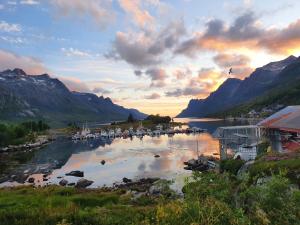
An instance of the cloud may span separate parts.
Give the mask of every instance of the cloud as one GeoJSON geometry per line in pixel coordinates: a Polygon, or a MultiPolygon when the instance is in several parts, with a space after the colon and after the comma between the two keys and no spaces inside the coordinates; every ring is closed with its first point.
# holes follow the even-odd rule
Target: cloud
{"type": "Polygon", "coordinates": [[[249,64],[250,62],[250,58],[246,56],[242,55],[232,54],[228,54],[223,53],[216,55],[213,59],[215,63],[221,67],[225,68],[229,67],[238,66],[244,66],[249,64]]]}
{"type": "Polygon", "coordinates": [[[93,93],[94,93],[109,94],[113,92],[111,91],[101,87],[97,87],[93,89],[93,93]]]}
{"type": "Polygon", "coordinates": [[[20,25],[18,24],[13,24],[7,23],[7,22],[2,20],[1,22],[0,20],[0,31],[5,32],[20,32],[22,30],[20,25]]]}
{"type": "Polygon", "coordinates": [[[264,35],[258,42],[258,46],[266,48],[271,52],[279,53],[284,54],[292,54],[294,49],[295,50],[300,50],[300,19],[290,24],[286,27],[281,29],[269,29],[267,35],[264,35]]]}
{"type": "Polygon", "coordinates": [[[67,49],[65,48],[61,48],[61,51],[67,56],[71,56],[86,57],[90,56],[90,54],[86,52],[85,52],[71,47],[67,49]]]}
{"type": "Polygon", "coordinates": [[[141,9],[141,1],[139,0],[119,0],[119,3],[122,9],[127,13],[133,18],[133,22],[138,25],[138,26],[143,27],[148,24],[150,24],[154,22],[154,19],[147,10],[145,10],[141,9]]]}
{"type": "Polygon", "coordinates": [[[257,38],[261,37],[265,34],[265,30],[262,29],[255,15],[252,11],[247,11],[247,12],[239,16],[235,19],[231,25],[227,26],[225,22],[221,20],[217,19],[213,19],[209,21],[206,25],[206,29],[203,33],[198,33],[193,37],[181,43],[181,45],[176,49],[175,53],[179,54],[183,54],[189,56],[193,56],[201,50],[213,50],[220,51],[229,50],[232,48],[239,48],[244,47],[243,43],[246,44],[255,44],[257,38]]]}
{"type": "Polygon", "coordinates": [[[24,0],[20,1],[20,4],[29,5],[36,5],[40,4],[40,2],[35,0],[24,0]]]}
{"type": "Polygon", "coordinates": [[[251,11],[247,11],[240,15],[229,25],[223,21],[218,19],[211,19],[206,25],[206,29],[202,32],[198,32],[193,35],[193,37],[187,39],[179,44],[173,54],[182,54],[192,58],[200,52],[207,51],[226,52],[234,50],[236,51],[245,49],[252,50],[260,50],[265,49],[271,53],[280,54],[291,54],[296,51],[300,50],[299,43],[300,45],[300,19],[283,28],[267,28],[263,27],[257,16],[251,11]]]}
{"type": "Polygon", "coordinates": [[[166,97],[173,97],[190,96],[201,97],[201,98],[205,97],[210,93],[218,88],[227,78],[227,74],[225,72],[225,74],[219,71],[214,68],[203,68],[199,71],[197,76],[194,76],[189,79],[187,84],[183,85],[183,87],[181,88],[177,88],[174,90],[165,92],[166,97]]]}
{"type": "Polygon", "coordinates": [[[157,93],[153,93],[151,95],[147,95],[146,94],[145,99],[159,99],[161,96],[157,93]]]}
{"type": "Polygon", "coordinates": [[[153,68],[155,69],[150,69],[146,70],[145,74],[149,76],[150,77],[152,81],[159,80],[165,80],[167,77],[166,71],[163,69],[157,68],[153,68]]]}
{"type": "Polygon", "coordinates": [[[0,39],[11,44],[24,44],[26,41],[26,39],[19,37],[4,36],[0,36],[0,39]]]}
{"type": "Polygon", "coordinates": [[[86,92],[90,93],[91,91],[85,83],[78,79],[73,77],[58,77],[59,80],[63,82],[70,91],[82,92],[86,92]]]}
{"type": "Polygon", "coordinates": [[[17,2],[15,1],[7,1],[7,4],[10,5],[17,5],[17,2]]]}
{"type": "Polygon", "coordinates": [[[21,56],[8,51],[2,50],[0,48],[0,70],[19,68],[23,69],[27,74],[33,75],[42,74],[46,72],[47,72],[47,70],[44,65],[40,60],[30,57],[25,56],[21,56]]]}
{"type": "Polygon", "coordinates": [[[135,69],[134,74],[139,77],[142,76],[143,72],[140,70],[136,70],[135,69]]]}
{"type": "Polygon", "coordinates": [[[147,67],[149,66],[161,64],[164,60],[163,59],[169,51],[173,49],[179,41],[184,35],[186,31],[183,20],[172,22],[166,26],[158,30],[134,32],[117,32],[111,51],[105,55],[108,58],[118,60],[123,60],[137,68],[147,67]]]}
{"type": "Polygon", "coordinates": [[[192,71],[188,68],[187,68],[184,70],[177,69],[174,73],[175,76],[177,80],[181,80],[189,77],[192,75],[192,71]]]}
{"type": "Polygon", "coordinates": [[[232,54],[220,53],[213,57],[214,62],[222,69],[226,71],[224,72],[227,73],[230,67],[231,68],[233,73],[230,75],[236,78],[243,78],[250,75],[250,74],[253,70],[253,68],[251,68],[250,63],[251,62],[250,58],[244,55],[238,54],[232,54]]]}
{"type": "Polygon", "coordinates": [[[54,7],[58,13],[59,17],[68,17],[78,19],[78,18],[82,19],[86,19],[86,16],[94,21],[95,25],[101,28],[105,28],[115,20],[115,14],[111,7],[112,0],[84,0],[86,1],[80,0],[51,0],[51,3],[54,7]]]}
{"type": "Polygon", "coordinates": [[[166,85],[165,80],[168,76],[165,70],[160,68],[153,68],[145,71],[145,75],[147,75],[151,80],[151,87],[164,87],[166,85]]]}
{"type": "Polygon", "coordinates": [[[161,88],[166,86],[166,82],[163,80],[154,80],[156,81],[152,81],[150,87],[154,87],[161,88]]]}
{"type": "Polygon", "coordinates": [[[189,96],[198,96],[198,95],[203,93],[204,90],[202,88],[196,87],[187,87],[182,89],[178,88],[177,89],[173,91],[169,91],[165,92],[165,95],[168,97],[172,97],[189,96]]]}

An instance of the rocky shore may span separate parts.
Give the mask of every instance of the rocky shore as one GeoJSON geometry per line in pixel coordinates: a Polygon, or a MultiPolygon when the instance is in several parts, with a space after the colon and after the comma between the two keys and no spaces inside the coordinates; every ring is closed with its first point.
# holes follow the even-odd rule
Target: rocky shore
{"type": "Polygon", "coordinates": [[[50,143],[54,139],[47,137],[41,137],[43,138],[38,138],[36,142],[32,143],[28,143],[20,145],[8,145],[10,146],[0,148],[0,153],[7,152],[25,151],[30,151],[41,148],[50,143]]]}
{"type": "Polygon", "coordinates": [[[198,171],[204,172],[205,171],[212,170],[216,169],[218,165],[217,161],[219,161],[220,160],[212,156],[209,156],[209,157],[201,155],[197,159],[193,159],[189,160],[186,162],[184,162],[184,165],[187,165],[183,168],[187,170],[198,171]]]}

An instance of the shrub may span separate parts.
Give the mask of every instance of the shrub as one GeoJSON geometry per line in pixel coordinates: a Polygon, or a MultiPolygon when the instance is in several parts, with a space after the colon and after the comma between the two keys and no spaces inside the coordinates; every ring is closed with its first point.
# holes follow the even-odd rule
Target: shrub
{"type": "Polygon", "coordinates": [[[246,162],[240,159],[228,159],[226,160],[222,160],[220,164],[220,168],[221,172],[223,172],[225,171],[235,175],[237,175],[237,174],[239,170],[245,163],[246,162]]]}

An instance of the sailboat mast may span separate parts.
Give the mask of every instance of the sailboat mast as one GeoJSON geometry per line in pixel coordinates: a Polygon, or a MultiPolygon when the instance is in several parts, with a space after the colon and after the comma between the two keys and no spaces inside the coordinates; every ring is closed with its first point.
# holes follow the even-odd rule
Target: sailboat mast
{"type": "Polygon", "coordinates": [[[199,159],[199,155],[198,142],[198,138],[197,140],[197,156],[199,159]]]}

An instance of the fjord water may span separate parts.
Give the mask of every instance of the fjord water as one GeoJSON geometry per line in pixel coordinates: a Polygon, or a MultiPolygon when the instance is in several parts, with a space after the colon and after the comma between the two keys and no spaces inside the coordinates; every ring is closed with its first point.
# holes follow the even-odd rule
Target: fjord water
{"type": "MultiPolygon", "coordinates": [[[[184,170],[184,166],[183,162],[193,158],[196,158],[198,154],[211,155],[219,152],[219,142],[211,136],[218,126],[232,125],[232,123],[224,122],[223,120],[203,119],[181,119],[180,122],[186,122],[191,127],[196,126],[207,130],[207,132],[198,134],[177,134],[173,136],[163,135],[159,137],[152,137],[146,136],[141,139],[135,137],[131,139],[129,138],[102,139],[73,142],[69,140],[57,140],[41,150],[36,151],[31,159],[18,167],[14,173],[25,172],[31,174],[36,178],[37,184],[43,184],[41,171],[49,169],[52,171],[48,181],[43,183],[58,183],[60,179],[56,177],[62,176],[70,182],[75,182],[79,179],[75,177],[65,177],[65,173],[75,170],[84,171],[84,178],[95,181],[91,187],[110,186],[117,182],[121,182],[123,177],[134,179],[150,177],[157,177],[174,180],[173,188],[178,189],[182,187],[184,180],[192,172],[184,170]],[[100,164],[103,159],[106,163],[104,165],[100,164]],[[156,159],[155,155],[161,156],[156,159]],[[198,143],[198,153],[197,150],[197,141],[198,143]]],[[[7,182],[1,186],[10,184],[7,182]]]]}

